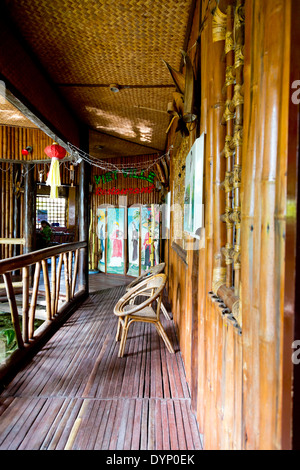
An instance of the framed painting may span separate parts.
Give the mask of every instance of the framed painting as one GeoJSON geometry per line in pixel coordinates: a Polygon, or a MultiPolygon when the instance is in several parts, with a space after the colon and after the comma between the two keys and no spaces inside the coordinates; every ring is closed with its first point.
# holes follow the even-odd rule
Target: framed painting
{"type": "Polygon", "coordinates": [[[107,210],[107,237],[106,241],[107,245],[106,257],[107,265],[107,273],[120,274],[125,274],[125,234],[126,232],[125,209],[120,207],[114,208],[109,207],[107,210]]]}
{"type": "Polygon", "coordinates": [[[141,269],[142,273],[147,270],[152,266],[159,264],[159,250],[160,228],[160,211],[158,205],[153,205],[149,206],[142,206],[141,223],[142,221],[141,234],[141,269]]]}
{"type": "Polygon", "coordinates": [[[97,230],[98,242],[99,250],[100,254],[98,264],[98,268],[101,272],[105,272],[105,259],[106,239],[105,235],[106,231],[106,209],[98,209],[97,218],[97,230]]]}
{"type": "Polygon", "coordinates": [[[199,238],[200,236],[200,230],[203,226],[203,176],[204,154],[205,134],[203,133],[195,142],[186,158],[185,179],[184,208],[184,231],[193,236],[199,238]]]}
{"type": "Polygon", "coordinates": [[[128,218],[127,222],[128,226],[128,238],[127,242],[128,246],[128,269],[127,274],[135,277],[139,276],[140,270],[140,221],[141,211],[140,207],[128,207],[128,218]]]}

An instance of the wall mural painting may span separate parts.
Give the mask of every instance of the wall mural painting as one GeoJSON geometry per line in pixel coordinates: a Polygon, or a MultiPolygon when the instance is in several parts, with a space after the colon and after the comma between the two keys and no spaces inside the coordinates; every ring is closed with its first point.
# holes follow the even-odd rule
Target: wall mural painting
{"type": "Polygon", "coordinates": [[[142,209],[141,220],[142,218],[141,247],[141,269],[142,273],[147,270],[152,266],[159,264],[159,252],[160,218],[160,213],[158,205],[152,205],[150,206],[143,206],[142,209]]]}
{"type": "Polygon", "coordinates": [[[138,277],[139,276],[140,254],[140,216],[141,212],[140,208],[136,207],[129,207],[128,210],[128,270],[127,275],[138,277]]]}
{"type": "Polygon", "coordinates": [[[195,142],[186,158],[185,179],[184,210],[184,231],[195,237],[200,237],[200,230],[203,226],[203,171],[204,149],[204,134],[202,134],[195,142]]]}
{"type": "Polygon", "coordinates": [[[105,272],[105,247],[106,241],[105,236],[106,214],[106,213],[105,209],[100,209],[98,210],[97,219],[97,233],[99,241],[99,257],[98,268],[101,272],[105,272]]]}
{"type": "Polygon", "coordinates": [[[160,231],[160,212],[158,204],[150,206],[130,207],[126,212],[124,208],[99,208],[97,215],[97,231],[99,251],[100,258],[98,264],[98,268],[101,272],[113,274],[125,274],[126,268],[126,259],[128,263],[127,275],[137,277],[152,266],[160,263],[159,247],[160,231]]]}
{"type": "Polygon", "coordinates": [[[107,273],[124,274],[125,268],[125,245],[124,241],[125,227],[125,208],[107,208],[107,273]]]}

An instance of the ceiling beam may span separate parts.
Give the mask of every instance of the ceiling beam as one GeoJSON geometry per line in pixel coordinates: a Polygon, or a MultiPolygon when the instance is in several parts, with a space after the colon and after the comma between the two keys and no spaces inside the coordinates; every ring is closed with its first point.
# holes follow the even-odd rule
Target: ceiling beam
{"type": "Polygon", "coordinates": [[[146,148],[144,149],[154,150],[157,152],[161,152],[164,150],[149,146],[139,143],[128,140],[124,138],[118,137],[104,132],[96,130],[97,129],[90,128],[90,131],[100,134],[101,134],[112,139],[117,139],[126,143],[142,147],[146,148]]]}
{"type": "MultiPolygon", "coordinates": [[[[56,83],[56,86],[63,87],[80,87],[101,88],[108,88],[112,85],[108,84],[98,84],[70,83],[56,83]]],[[[119,85],[120,89],[130,89],[137,88],[141,89],[148,88],[175,88],[175,84],[162,84],[160,85],[119,85]]]]}

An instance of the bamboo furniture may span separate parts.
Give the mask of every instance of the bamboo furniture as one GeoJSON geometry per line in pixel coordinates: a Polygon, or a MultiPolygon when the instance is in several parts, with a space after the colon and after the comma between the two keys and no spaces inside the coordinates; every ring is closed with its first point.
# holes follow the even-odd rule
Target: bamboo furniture
{"type": "Polygon", "coordinates": [[[130,290],[142,281],[151,276],[162,273],[164,271],[165,267],[165,263],[164,262],[152,267],[151,267],[147,270],[140,276],[135,279],[129,284],[126,286],[126,290],[127,292],[130,290]]]}
{"type": "Polygon", "coordinates": [[[161,337],[170,353],[174,353],[174,350],[160,320],[160,312],[162,296],[167,280],[167,276],[164,274],[156,274],[156,275],[141,282],[128,292],[119,300],[114,309],[114,313],[118,318],[118,325],[116,337],[116,341],[120,341],[118,357],[123,357],[124,353],[128,330],[132,322],[142,322],[154,324],[158,333],[161,337]],[[151,296],[138,305],[129,304],[131,300],[136,298],[137,294],[141,296],[146,292],[151,291],[151,296]],[[157,304],[155,311],[152,307],[152,304],[155,300],[157,304]]]}
{"type": "MultiPolygon", "coordinates": [[[[163,272],[165,268],[165,263],[161,263],[157,265],[152,267],[148,270],[146,271],[140,276],[130,283],[126,288],[126,292],[128,292],[134,288],[134,287],[147,278],[148,279],[153,276],[155,275],[163,272]]],[[[167,320],[171,320],[167,310],[165,306],[161,300],[161,308],[163,313],[167,320]]],[[[145,296],[149,296],[151,295],[151,291],[146,292],[146,291],[141,295],[145,296]]],[[[135,297],[131,299],[131,304],[133,304],[135,300],[139,295],[138,293],[135,297]]]]}

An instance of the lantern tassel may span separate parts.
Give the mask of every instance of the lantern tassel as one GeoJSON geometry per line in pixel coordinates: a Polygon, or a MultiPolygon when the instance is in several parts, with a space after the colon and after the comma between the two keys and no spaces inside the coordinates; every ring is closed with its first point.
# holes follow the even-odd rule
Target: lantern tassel
{"type": "Polygon", "coordinates": [[[60,172],[59,167],[59,159],[54,157],[53,157],[51,161],[51,163],[49,173],[47,178],[46,185],[50,186],[51,190],[50,193],[50,197],[51,199],[58,198],[58,188],[61,184],[60,172]]]}

